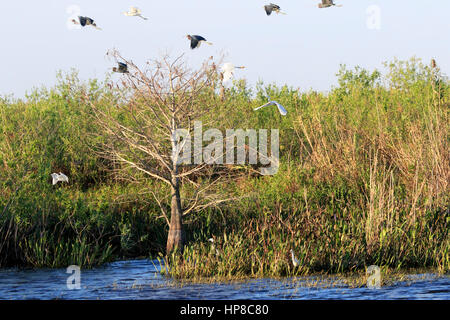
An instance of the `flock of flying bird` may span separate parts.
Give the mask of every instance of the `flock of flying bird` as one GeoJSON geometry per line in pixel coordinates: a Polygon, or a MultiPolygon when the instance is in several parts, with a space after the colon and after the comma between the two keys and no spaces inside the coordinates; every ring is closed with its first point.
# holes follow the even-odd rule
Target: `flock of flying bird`
{"type": "MultiPolygon", "coordinates": [[[[221,72],[220,74],[223,82],[226,82],[233,78],[235,70],[246,68],[243,66],[235,66],[230,62],[226,62],[221,68],[221,72]]],[[[198,35],[188,35],[186,36],[190,43],[190,48],[192,49],[199,48],[203,42],[204,44],[213,45],[202,36],[198,35]]],[[[84,16],[78,16],[78,21],[72,18],[72,22],[83,27],[87,26],[91,26],[99,30],[101,30],[92,18],[84,16]]],[[[263,7],[268,17],[274,12],[278,14],[287,14],[282,12],[280,6],[272,3],[269,4],[263,6],[263,7]]],[[[254,109],[257,110],[267,106],[276,106],[280,114],[284,117],[287,113],[286,109],[282,105],[275,101],[271,101],[269,96],[269,102],[264,105],[254,109]]],[[[140,17],[141,19],[148,20],[148,18],[144,17],[140,9],[132,6],[127,12],[123,12],[124,16],[135,17],[140,17]]],[[[124,74],[129,73],[127,64],[123,62],[118,62],[118,67],[112,68],[113,72],[122,73],[124,74]]],[[[318,5],[319,8],[326,8],[334,6],[342,7],[340,5],[336,5],[333,0],[322,0],[318,5]]]]}
{"type": "MultiPolygon", "coordinates": [[[[223,82],[229,81],[234,75],[235,69],[242,69],[246,67],[242,66],[235,66],[230,62],[226,62],[221,68],[221,77],[223,82]]],[[[203,42],[211,46],[213,44],[206,40],[203,36],[197,35],[186,35],[187,38],[190,42],[190,48],[195,49],[200,47],[203,42]]],[[[82,27],[91,26],[99,30],[102,30],[95,22],[92,18],[84,16],[78,16],[78,22],[76,19],[72,19],[73,23],[82,27]]],[[[255,111],[268,106],[276,106],[280,114],[284,117],[287,113],[287,111],[282,105],[276,101],[272,100],[268,96],[269,102],[261,106],[254,109],[255,111]]],[[[281,11],[281,6],[271,3],[263,6],[267,16],[269,16],[273,13],[282,14],[286,15],[286,13],[281,11]]],[[[148,20],[148,18],[144,17],[140,9],[132,6],[127,12],[123,12],[124,15],[130,17],[138,17],[144,20],[148,20]]],[[[59,181],[64,182],[68,182],[68,177],[60,172],[60,173],[51,173],[53,185],[57,184],[59,181]]],[[[124,74],[129,73],[127,64],[123,62],[118,62],[118,66],[111,69],[115,72],[124,74]]],[[[322,0],[318,5],[319,8],[326,8],[334,6],[340,7],[343,5],[336,5],[333,0],[322,0]]],[[[291,256],[294,267],[297,267],[299,263],[298,259],[294,255],[293,249],[291,251],[291,256]]],[[[213,238],[208,240],[213,242],[213,238]]]]}

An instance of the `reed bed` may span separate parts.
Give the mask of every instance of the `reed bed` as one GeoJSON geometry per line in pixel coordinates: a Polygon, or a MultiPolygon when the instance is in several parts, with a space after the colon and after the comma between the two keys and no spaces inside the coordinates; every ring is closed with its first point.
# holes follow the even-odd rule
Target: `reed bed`
{"type": "MultiPolygon", "coordinates": [[[[281,167],[275,176],[258,176],[252,166],[239,167],[245,174],[239,179],[226,181],[224,192],[240,199],[198,212],[185,220],[188,239],[183,255],[165,257],[167,276],[179,279],[229,279],[298,276],[318,273],[358,273],[373,264],[392,270],[408,268],[431,268],[443,273],[449,271],[449,184],[450,178],[449,133],[450,89],[448,79],[437,70],[416,59],[386,63],[386,72],[341,68],[338,74],[339,85],[326,93],[260,84],[252,89],[241,79],[225,90],[223,99],[210,92],[215,102],[217,118],[207,120],[220,129],[235,128],[280,129],[281,167]],[[253,108],[265,102],[267,94],[289,108],[286,118],[269,109],[253,112],[253,108]],[[290,257],[291,248],[301,263],[294,269],[290,257]]],[[[139,183],[120,180],[114,175],[114,166],[99,157],[94,148],[102,143],[102,134],[90,115],[89,105],[83,99],[85,92],[94,100],[111,93],[107,86],[94,80],[84,84],[73,74],[60,77],[60,82],[55,88],[36,91],[24,100],[0,99],[0,262],[0,267],[13,265],[41,267],[58,267],[77,264],[89,267],[124,257],[147,256],[156,257],[164,251],[167,229],[150,192],[162,192],[161,185],[155,182],[138,179],[139,183]],[[50,182],[50,172],[65,171],[72,181],[69,185],[53,187],[50,182]]]]}

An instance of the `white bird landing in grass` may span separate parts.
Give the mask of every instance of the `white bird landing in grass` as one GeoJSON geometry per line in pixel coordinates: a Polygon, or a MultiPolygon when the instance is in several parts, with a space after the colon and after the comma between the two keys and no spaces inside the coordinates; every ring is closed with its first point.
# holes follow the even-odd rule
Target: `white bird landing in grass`
{"type": "Polygon", "coordinates": [[[338,5],[334,4],[334,1],[332,0],[322,0],[322,3],[317,5],[320,8],[327,8],[332,6],[341,7],[342,7],[342,5],[338,5]]]}
{"type": "Polygon", "coordinates": [[[246,67],[244,66],[235,66],[230,62],[226,63],[221,67],[221,73],[223,80],[223,82],[225,82],[231,79],[234,75],[235,68],[236,69],[243,69],[246,67]]]}
{"type": "Polygon", "coordinates": [[[141,18],[145,20],[148,20],[148,18],[142,16],[142,13],[140,9],[132,6],[129,10],[128,12],[124,12],[122,13],[126,16],[136,16],[141,18]]]}
{"type": "Polygon", "coordinates": [[[291,250],[291,254],[292,262],[293,266],[296,267],[299,265],[299,260],[295,257],[294,252],[291,248],[290,252],[291,250]]]}
{"type": "Polygon", "coordinates": [[[276,101],[272,101],[269,96],[269,102],[261,106],[254,109],[254,111],[265,107],[274,105],[277,106],[278,110],[282,116],[286,116],[287,112],[287,111],[281,104],[276,101]]]}
{"type": "Polygon", "coordinates": [[[59,175],[58,173],[53,173],[51,174],[52,178],[52,184],[54,185],[58,183],[59,181],[63,182],[67,182],[68,184],[68,177],[64,174],[60,172],[59,171],[59,175]]]}

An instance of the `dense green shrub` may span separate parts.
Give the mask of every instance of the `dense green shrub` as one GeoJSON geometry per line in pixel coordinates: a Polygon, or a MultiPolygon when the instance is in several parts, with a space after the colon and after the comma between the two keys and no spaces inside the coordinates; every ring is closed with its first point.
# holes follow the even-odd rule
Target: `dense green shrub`
{"type": "MultiPolygon", "coordinates": [[[[243,199],[199,212],[186,221],[189,243],[184,254],[186,258],[184,264],[171,264],[171,274],[176,277],[245,276],[281,275],[319,271],[341,272],[354,270],[372,264],[394,267],[433,267],[447,272],[449,268],[449,186],[450,176],[449,143],[449,81],[437,71],[413,59],[386,64],[388,71],[385,75],[378,71],[370,72],[360,68],[349,70],[343,65],[338,74],[339,85],[328,93],[304,92],[285,86],[258,84],[252,91],[242,79],[226,90],[224,100],[215,95],[217,109],[205,116],[213,126],[224,130],[228,128],[280,129],[281,168],[274,177],[256,176],[249,166],[239,169],[249,173],[245,178],[227,181],[225,191],[243,199]],[[287,107],[288,115],[284,118],[271,108],[254,112],[253,108],[265,103],[268,95],[287,107]],[[301,262],[301,267],[294,270],[290,262],[291,247],[301,262]],[[213,236],[222,255],[212,254],[208,238],[213,236]]],[[[91,266],[119,258],[155,255],[164,250],[167,228],[149,192],[165,192],[161,184],[143,179],[137,184],[118,179],[113,170],[118,165],[101,158],[102,133],[91,115],[90,101],[101,102],[104,97],[116,94],[110,87],[94,80],[82,84],[75,73],[59,77],[59,84],[53,89],[35,91],[24,100],[0,99],[0,267],[11,265],[57,267],[72,264],[91,266]],[[70,184],[51,185],[50,173],[61,171],[69,176],[70,184]]],[[[114,108],[106,103],[103,108],[114,108]]]]}

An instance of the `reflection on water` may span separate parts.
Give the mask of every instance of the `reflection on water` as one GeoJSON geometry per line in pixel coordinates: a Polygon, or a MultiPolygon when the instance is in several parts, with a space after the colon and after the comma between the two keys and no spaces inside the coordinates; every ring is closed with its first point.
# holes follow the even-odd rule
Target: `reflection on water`
{"type": "Polygon", "coordinates": [[[181,285],[175,281],[167,279],[160,275],[157,261],[143,260],[132,260],[111,263],[103,267],[90,270],[81,270],[81,290],[67,290],[66,281],[69,276],[64,269],[17,270],[13,269],[0,270],[0,299],[446,299],[450,299],[450,276],[441,277],[431,274],[414,275],[407,281],[384,287],[378,290],[365,288],[350,288],[338,281],[333,280],[333,286],[326,285],[306,286],[315,279],[311,277],[303,278],[278,280],[270,279],[260,279],[236,283],[198,284],[187,284],[181,285]]]}

